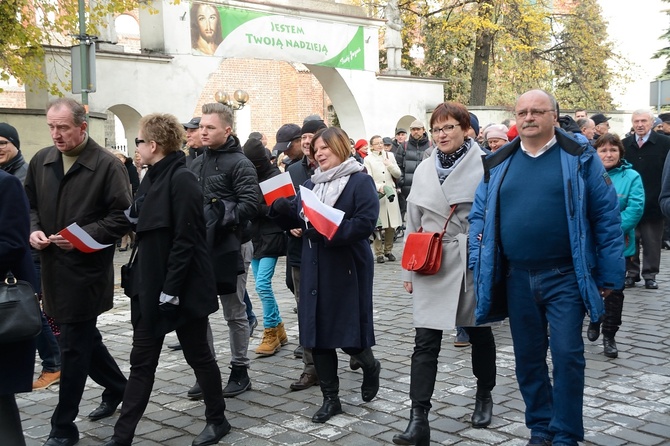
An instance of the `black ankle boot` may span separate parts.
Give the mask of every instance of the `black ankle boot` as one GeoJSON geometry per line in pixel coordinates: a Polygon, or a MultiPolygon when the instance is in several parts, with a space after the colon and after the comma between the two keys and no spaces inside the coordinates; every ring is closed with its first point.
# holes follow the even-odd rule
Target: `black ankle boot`
{"type": "Polygon", "coordinates": [[[411,410],[409,423],[404,433],[394,435],[393,439],[393,443],[399,445],[407,445],[430,446],[430,430],[427,415],[428,417],[428,409],[420,407],[413,407],[411,410]]]}
{"type": "Polygon", "coordinates": [[[381,366],[380,362],[376,360],[370,348],[367,348],[353,357],[363,370],[364,374],[363,381],[361,387],[361,394],[363,401],[368,402],[374,398],[378,392],[380,383],[380,376],[381,366]]]}
{"type": "Polygon", "coordinates": [[[605,337],[604,335],[603,340],[604,355],[610,358],[618,358],[618,351],[616,343],[613,337],[605,337]]]}
{"type": "Polygon", "coordinates": [[[482,394],[477,394],[474,411],[471,418],[472,428],[484,428],[491,424],[493,403],[490,391],[482,394]]]}
{"type": "Polygon", "coordinates": [[[312,422],[317,423],[324,423],[329,420],[332,416],[343,413],[339,397],[335,396],[324,396],[323,404],[321,408],[314,414],[312,418],[312,422]]]}

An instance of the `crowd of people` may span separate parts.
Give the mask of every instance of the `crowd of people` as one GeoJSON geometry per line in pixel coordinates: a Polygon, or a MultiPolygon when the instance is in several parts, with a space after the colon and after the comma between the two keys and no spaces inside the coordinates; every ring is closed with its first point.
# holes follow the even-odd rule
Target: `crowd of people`
{"type": "Polygon", "coordinates": [[[392,439],[398,445],[430,445],[429,418],[444,331],[457,330],[456,345],[471,345],[471,362],[476,388],[471,426],[484,429],[492,422],[496,379],[496,345],[492,327],[509,318],[519,383],[531,445],[576,445],[585,438],[582,420],[585,365],[582,323],[588,314],[587,340],[594,342],[602,335],[604,356],[617,358],[615,335],[622,322],[624,289],[644,279],[646,289],[656,289],[666,216],[670,216],[670,165],[664,167],[670,144],[663,130],[670,114],[657,118],[644,109],[633,113],[631,134],[623,138],[609,132],[609,118],[602,113],[561,115],[556,99],[542,89],[519,95],[512,120],[480,128],[479,119],[462,104],[447,101],[434,108],[427,133],[421,120],[396,130],[393,138],[378,135],[354,141],[340,128],[328,126],[317,114],[306,117],[301,126],[287,122],[276,132],[276,145],[269,150],[265,135],[254,131],[243,146],[233,131],[233,111],[219,103],[204,104],[200,115],[183,124],[170,114],[151,114],[140,119],[134,160],[101,147],[88,134],[84,106],[69,98],[50,101],[45,115],[54,145],[40,150],[28,163],[21,157],[19,134],[10,124],[0,123],[0,220],[13,223],[0,236],[0,275],[10,272],[31,283],[42,296],[44,329],[36,340],[0,345],[0,357],[11,357],[17,366],[0,371],[0,436],[12,445],[24,444],[14,394],[61,384],[46,446],[71,446],[80,440],[76,420],[87,376],[103,387],[100,405],[87,416],[93,421],[111,416],[122,406],[108,446],[129,446],[148,404],[165,335],[175,330],[186,361],[193,368],[196,382],[186,395],[205,402],[205,426],[192,445],[215,445],[233,428],[225,417],[226,399],[251,390],[249,340],[258,323],[246,285],[250,266],[261,305],[263,333],[256,358],[276,354],[288,340],[272,285],[278,258],[287,256],[286,285],[295,295],[300,344],[293,354],[303,362],[302,372],[289,388],[295,392],[319,385],[324,401],[311,420],[320,424],[343,412],[339,391],[337,348],[350,356],[349,367],[362,370],[361,400],[371,402],[379,392],[383,359],[374,354],[373,290],[375,265],[397,260],[393,242],[404,233],[442,231],[442,265],[434,275],[403,270],[402,285],[411,296],[415,334],[409,382],[410,416],[407,428],[392,439]],[[129,377],[123,375],[96,326],[98,316],[112,307],[116,242],[125,238],[121,250],[132,249],[122,282],[130,301],[133,332],[129,377]],[[220,305],[229,329],[230,374],[225,387],[216,360],[208,318],[220,305]],[[343,217],[332,233],[307,218],[307,193],[343,217]],[[59,231],[74,222],[105,247],[93,252],[81,252],[59,231]],[[297,194],[266,202],[260,184],[278,177],[287,171],[297,194]],[[35,349],[41,354],[43,371],[31,387],[35,349]],[[550,351],[553,364],[552,378],[546,358],[550,351]]]}

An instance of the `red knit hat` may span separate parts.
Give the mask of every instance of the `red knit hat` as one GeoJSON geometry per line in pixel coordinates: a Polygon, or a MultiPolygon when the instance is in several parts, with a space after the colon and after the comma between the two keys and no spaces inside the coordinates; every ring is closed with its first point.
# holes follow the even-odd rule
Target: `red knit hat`
{"type": "Polygon", "coordinates": [[[368,144],[367,140],[363,139],[359,139],[355,144],[354,147],[357,151],[358,150],[368,144]]]}
{"type": "Polygon", "coordinates": [[[512,125],[507,133],[507,134],[509,141],[511,141],[518,136],[518,130],[516,124],[515,124],[513,125],[512,125]]]}

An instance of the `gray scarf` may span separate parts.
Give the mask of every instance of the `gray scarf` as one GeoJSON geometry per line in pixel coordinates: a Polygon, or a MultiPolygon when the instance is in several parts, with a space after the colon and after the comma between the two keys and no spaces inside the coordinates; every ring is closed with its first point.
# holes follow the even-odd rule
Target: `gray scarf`
{"type": "Polygon", "coordinates": [[[348,182],[351,174],[359,172],[363,170],[363,166],[353,158],[349,158],[339,165],[326,171],[322,171],[318,167],[310,180],[315,184],[313,191],[320,201],[332,207],[333,207],[348,182]]]}

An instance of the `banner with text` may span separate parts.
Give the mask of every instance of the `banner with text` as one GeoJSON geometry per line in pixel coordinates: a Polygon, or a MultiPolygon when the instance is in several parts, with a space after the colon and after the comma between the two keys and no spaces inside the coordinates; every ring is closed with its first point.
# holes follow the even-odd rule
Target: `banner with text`
{"type": "Polygon", "coordinates": [[[191,35],[193,54],[227,57],[268,59],[356,70],[364,70],[364,35],[362,26],[357,26],[297,17],[263,13],[201,3],[193,3],[191,10],[191,35]]]}

